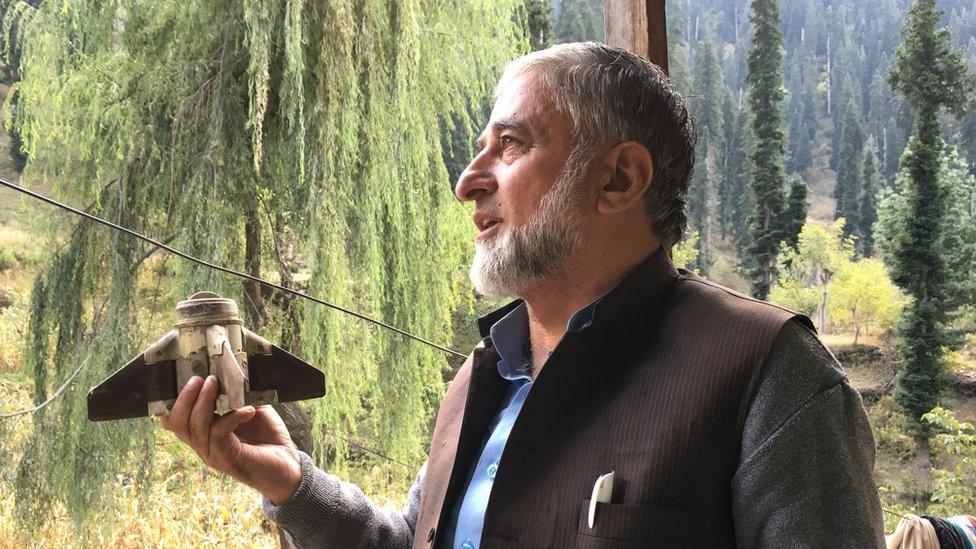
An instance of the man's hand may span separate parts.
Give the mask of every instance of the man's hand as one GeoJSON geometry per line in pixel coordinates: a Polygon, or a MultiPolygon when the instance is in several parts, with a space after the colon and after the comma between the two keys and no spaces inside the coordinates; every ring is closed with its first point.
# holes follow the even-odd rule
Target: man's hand
{"type": "Polygon", "coordinates": [[[214,375],[204,379],[194,376],[186,385],[179,395],[169,415],[161,417],[161,425],[193,448],[208,466],[231,476],[261,492],[279,506],[290,500],[297,491],[301,480],[301,471],[299,455],[280,416],[269,406],[255,407],[247,406],[218,417],[214,413],[218,383],[214,375]]]}

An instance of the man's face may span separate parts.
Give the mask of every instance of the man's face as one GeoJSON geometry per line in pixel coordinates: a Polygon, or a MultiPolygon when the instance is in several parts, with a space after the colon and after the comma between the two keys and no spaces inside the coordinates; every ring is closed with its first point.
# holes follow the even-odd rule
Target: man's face
{"type": "Polygon", "coordinates": [[[475,286],[482,293],[501,296],[520,295],[532,281],[554,274],[567,257],[577,250],[583,239],[583,214],[585,169],[580,169],[578,160],[567,165],[573,146],[571,122],[542,94],[531,76],[517,78],[502,90],[497,99],[488,124],[478,141],[480,151],[461,175],[455,193],[461,201],[475,201],[473,220],[479,231],[471,274],[475,286]]]}

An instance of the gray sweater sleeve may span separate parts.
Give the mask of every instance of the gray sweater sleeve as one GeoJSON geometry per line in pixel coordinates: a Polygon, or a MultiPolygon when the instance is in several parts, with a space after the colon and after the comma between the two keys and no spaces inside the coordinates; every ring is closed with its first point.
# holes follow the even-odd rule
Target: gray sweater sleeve
{"type": "Polygon", "coordinates": [[[299,548],[339,547],[404,548],[411,546],[415,529],[420,500],[420,489],[427,464],[422,466],[409,492],[407,507],[404,511],[382,509],[370,501],[359,488],[317,468],[307,454],[301,453],[302,479],[298,490],[291,500],[280,506],[276,506],[266,497],[263,501],[265,514],[287,532],[293,543],[299,548]]]}
{"type": "Polygon", "coordinates": [[[758,382],[745,422],[739,465],[732,484],[734,517],[738,546],[746,547],[884,547],[884,532],[879,497],[873,477],[875,453],[874,439],[860,395],[851,385],[836,359],[809,328],[792,320],[784,326],[771,351],[758,382]]]}

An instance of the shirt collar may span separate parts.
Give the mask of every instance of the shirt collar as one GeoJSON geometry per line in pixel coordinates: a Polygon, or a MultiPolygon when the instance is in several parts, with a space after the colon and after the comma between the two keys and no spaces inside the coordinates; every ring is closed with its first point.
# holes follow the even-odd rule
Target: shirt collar
{"type": "MultiPolygon", "coordinates": [[[[620,284],[603,296],[574,314],[567,326],[568,331],[577,331],[584,327],[613,320],[629,314],[659,299],[682,274],[674,266],[665,249],[661,245],[657,250],[628,274],[620,284]]],[[[516,300],[478,319],[480,334],[483,339],[490,339],[492,327],[501,320],[517,309],[522,308],[525,316],[525,334],[527,334],[527,315],[523,300],[516,300]]]]}
{"type": "MultiPolygon", "coordinates": [[[[516,306],[490,327],[489,332],[489,337],[500,358],[498,365],[499,374],[505,379],[512,380],[530,376],[531,368],[531,358],[528,349],[528,320],[527,307],[523,301],[516,306]]],[[[567,323],[567,332],[577,332],[587,328],[593,315],[593,311],[603,296],[576,312],[567,323]]]]}

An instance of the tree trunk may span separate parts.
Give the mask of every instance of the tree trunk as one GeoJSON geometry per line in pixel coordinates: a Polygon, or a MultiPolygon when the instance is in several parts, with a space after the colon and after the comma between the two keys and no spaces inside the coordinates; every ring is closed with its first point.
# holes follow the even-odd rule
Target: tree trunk
{"type": "Polygon", "coordinates": [[[820,334],[825,334],[826,314],[826,307],[828,295],[828,292],[826,284],[824,284],[823,289],[819,311],[818,318],[819,330],[820,334]]]}
{"type": "MultiPolygon", "coordinates": [[[[247,274],[257,277],[261,277],[261,225],[258,215],[257,207],[253,207],[246,213],[244,221],[245,243],[245,261],[247,274]]],[[[249,324],[257,331],[264,326],[267,320],[267,314],[259,283],[249,280],[244,282],[245,300],[244,304],[249,324]]]]}

